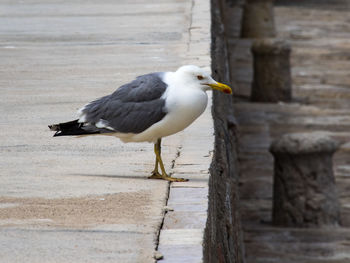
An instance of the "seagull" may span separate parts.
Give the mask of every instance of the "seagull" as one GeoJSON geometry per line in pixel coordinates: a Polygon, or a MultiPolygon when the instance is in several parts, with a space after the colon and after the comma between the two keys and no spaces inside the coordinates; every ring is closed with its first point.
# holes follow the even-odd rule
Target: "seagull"
{"type": "Polygon", "coordinates": [[[50,130],[55,131],[54,136],[112,135],[124,142],[149,142],[154,143],[155,163],[154,169],[148,178],[157,179],[162,179],[174,182],[183,182],[189,180],[182,178],[175,178],[168,175],[165,170],[161,155],[161,138],[174,134],[183,130],[187,127],[203,113],[207,105],[208,99],[206,90],[214,89],[229,94],[233,93],[229,86],[216,81],[203,69],[193,65],[187,65],[179,68],[174,72],[163,72],[151,73],[139,76],[134,80],[121,86],[111,94],[92,101],[78,110],[78,119],[63,123],[49,125],[50,130]]]}

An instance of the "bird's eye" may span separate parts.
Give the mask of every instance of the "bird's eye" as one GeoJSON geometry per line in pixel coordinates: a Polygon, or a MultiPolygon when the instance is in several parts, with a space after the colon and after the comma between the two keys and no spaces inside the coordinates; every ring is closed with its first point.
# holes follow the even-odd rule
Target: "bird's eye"
{"type": "Polygon", "coordinates": [[[203,80],[205,78],[203,76],[199,75],[197,77],[198,80],[203,80]]]}

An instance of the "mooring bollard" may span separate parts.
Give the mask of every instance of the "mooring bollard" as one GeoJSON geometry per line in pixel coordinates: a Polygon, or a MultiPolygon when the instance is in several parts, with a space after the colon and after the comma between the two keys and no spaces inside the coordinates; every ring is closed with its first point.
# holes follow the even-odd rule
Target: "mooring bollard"
{"type": "Polygon", "coordinates": [[[291,46],[286,42],[281,40],[271,39],[259,39],[254,41],[251,49],[253,56],[253,68],[254,72],[251,95],[251,100],[257,102],[277,102],[281,101],[286,102],[290,102],[292,98],[291,73],[290,66],[290,58],[291,46]]]}
{"type": "Polygon", "coordinates": [[[274,170],[273,205],[273,213],[272,218],[274,225],[289,227],[318,227],[326,225],[331,226],[335,226],[339,224],[340,217],[339,212],[339,205],[333,172],[332,157],[339,145],[336,141],[321,133],[313,132],[315,133],[303,133],[287,134],[272,143],[270,150],[275,159],[274,170]]]}
{"type": "Polygon", "coordinates": [[[242,25],[241,32],[241,37],[246,38],[258,38],[275,37],[276,33],[275,31],[274,14],[273,8],[274,0],[246,0],[243,11],[242,25]]]}

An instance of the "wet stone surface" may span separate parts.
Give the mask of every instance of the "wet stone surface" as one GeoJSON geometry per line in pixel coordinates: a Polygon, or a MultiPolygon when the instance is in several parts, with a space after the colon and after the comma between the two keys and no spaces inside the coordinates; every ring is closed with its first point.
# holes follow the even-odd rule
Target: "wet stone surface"
{"type": "Polygon", "coordinates": [[[275,262],[293,263],[334,262],[350,262],[350,149],[349,145],[350,139],[350,36],[348,13],[350,9],[349,1],[318,1],[278,1],[275,10],[277,37],[288,40],[292,48],[291,60],[292,72],[293,99],[291,103],[249,103],[252,78],[252,57],[250,51],[252,41],[248,39],[231,39],[229,42],[232,52],[230,64],[233,69],[231,76],[236,82],[237,86],[234,106],[235,116],[239,124],[240,199],[240,206],[244,231],[245,247],[247,263],[260,262],[264,263],[275,262]],[[333,157],[333,167],[340,205],[341,226],[337,227],[304,229],[277,227],[271,226],[272,208],[273,159],[269,151],[271,142],[282,135],[288,133],[312,132],[321,131],[326,135],[338,141],[341,145],[333,157]]]}

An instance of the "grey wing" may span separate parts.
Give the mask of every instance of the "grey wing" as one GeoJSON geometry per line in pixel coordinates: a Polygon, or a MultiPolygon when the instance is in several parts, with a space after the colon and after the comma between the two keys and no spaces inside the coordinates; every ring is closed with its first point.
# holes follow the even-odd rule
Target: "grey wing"
{"type": "Polygon", "coordinates": [[[140,133],[161,120],[166,115],[165,106],[165,101],[162,97],[167,87],[167,84],[163,82],[160,73],[153,73],[137,77],[134,81],[133,81],[120,87],[112,94],[101,98],[86,105],[81,111],[82,116],[80,119],[84,122],[97,127],[106,132],[106,130],[124,133],[140,133]]]}

